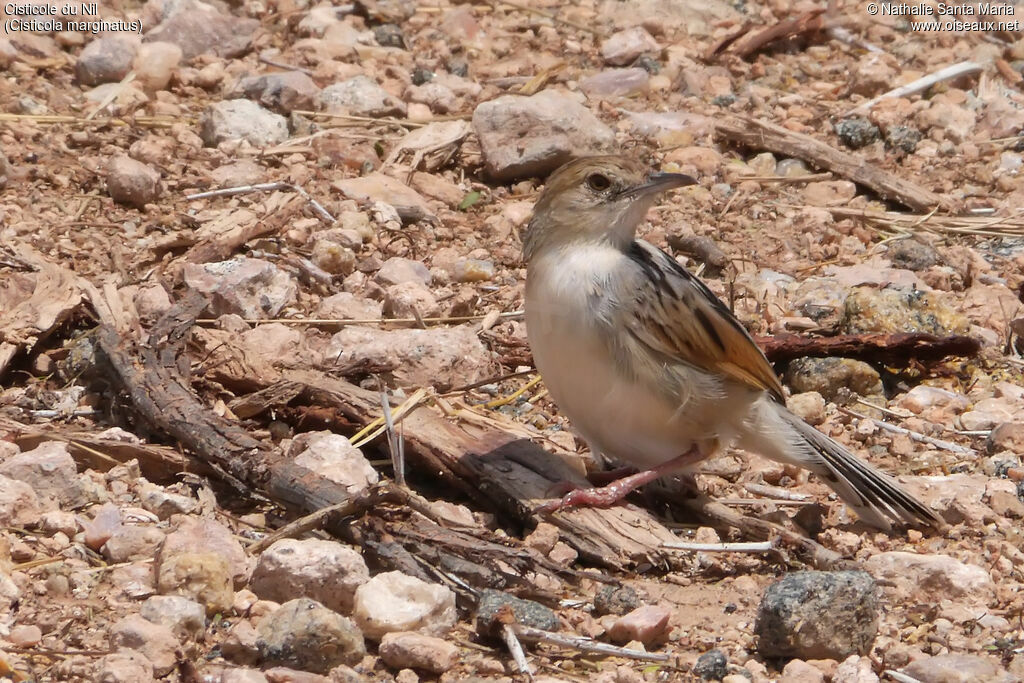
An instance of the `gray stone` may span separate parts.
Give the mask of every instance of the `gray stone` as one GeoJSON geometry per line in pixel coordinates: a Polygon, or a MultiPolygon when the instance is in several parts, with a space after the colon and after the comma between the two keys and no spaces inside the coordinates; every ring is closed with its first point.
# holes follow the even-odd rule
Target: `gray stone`
{"type": "Polygon", "coordinates": [[[147,7],[155,6],[159,14],[144,25],[156,25],[144,36],[147,42],[169,42],[178,45],[186,61],[201,54],[210,53],[229,58],[239,56],[249,49],[254,32],[259,26],[259,20],[222,13],[209,4],[198,0],[182,0],[178,2],[150,3],[147,7]]]}
{"type": "Polygon", "coordinates": [[[147,204],[156,200],[161,194],[160,172],[144,163],[135,160],[127,156],[119,155],[112,158],[108,164],[106,182],[108,193],[116,202],[141,209],[147,204]]]}
{"type": "Polygon", "coordinates": [[[386,633],[405,631],[419,631],[431,634],[440,634],[446,632],[456,623],[455,595],[448,587],[431,583],[398,571],[380,573],[356,589],[353,613],[353,617],[368,639],[380,640],[386,633]]]}
{"type": "Polygon", "coordinates": [[[640,598],[634,589],[628,586],[620,586],[604,585],[598,591],[594,599],[595,613],[600,616],[609,614],[622,615],[629,613],[641,605],[640,598]]]}
{"type": "Polygon", "coordinates": [[[285,603],[277,610],[263,618],[257,627],[258,637],[257,645],[265,664],[287,666],[313,672],[325,674],[339,664],[353,665],[361,661],[366,652],[363,636],[358,627],[349,619],[308,598],[299,598],[285,603]]]}
{"type": "Polygon", "coordinates": [[[139,48],[139,42],[137,38],[113,35],[98,38],[89,43],[81,52],[75,66],[75,75],[80,84],[91,86],[120,81],[126,76],[131,69],[136,53],[139,48]]]}
{"type": "Polygon", "coordinates": [[[168,628],[179,638],[194,639],[204,632],[206,625],[206,616],[204,606],[183,596],[167,595],[157,595],[149,598],[143,602],[140,608],[140,613],[142,617],[155,624],[159,624],[168,628]]]}
{"type": "Polygon", "coordinates": [[[697,660],[693,668],[693,672],[704,680],[722,680],[728,673],[728,660],[725,654],[719,649],[713,649],[701,655],[697,660]]]}
{"type": "Polygon", "coordinates": [[[863,117],[851,117],[842,120],[835,125],[836,132],[841,142],[846,146],[852,149],[860,149],[880,139],[881,135],[879,128],[863,117]]]}
{"type": "Polygon", "coordinates": [[[337,113],[341,112],[365,117],[406,116],[407,110],[405,103],[392,95],[367,76],[361,75],[324,88],[319,94],[318,99],[321,108],[326,111],[337,113]]]}
{"type": "Polygon", "coordinates": [[[886,255],[895,267],[918,271],[926,269],[940,262],[940,256],[936,249],[923,240],[913,237],[891,242],[886,255]]]}
{"type": "Polygon", "coordinates": [[[549,631],[559,630],[559,621],[557,615],[549,608],[537,602],[518,598],[507,593],[491,589],[486,589],[480,593],[475,621],[477,633],[487,636],[497,636],[501,628],[501,617],[509,608],[515,620],[519,624],[549,631]]]}
{"type": "Polygon", "coordinates": [[[609,64],[617,66],[629,65],[643,55],[657,55],[662,48],[644,27],[637,26],[614,33],[604,40],[601,45],[600,52],[603,59],[609,64]]]}
{"type": "Polygon", "coordinates": [[[506,182],[522,178],[545,175],[573,157],[610,151],[615,143],[615,134],[588,109],[570,96],[551,90],[544,90],[532,96],[507,95],[478,105],[473,115],[472,124],[479,138],[487,173],[496,181],[506,182]]]}
{"type": "Polygon", "coordinates": [[[182,275],[187,287],[212,296],[209,310],[212,315],[237,314],[247,319],[276,317],[283,307],[293,300],[297,291],[297,285],[289,275],[268,261],[240,257],[228,261],[200,264],[186,264],[182,275]]]}
{"type": "Polygon", "coordinates": [[[770,585],[762,598],[755,626],[755,633],[758,637],[758,652],[767,657],[798,657],[802,659],[842,659],[851,654],[868,654],[877,633],[879,618],[879,599],[875,581],[868,573],[858,571],[821,572],[803,571],[790,574],[770,585]]]}
{"type": "Polygon", "coordinates": [[[902,673],[920,681],[930,683],[970,683],[983,681],[987,683],[1014,683],[1020,680],[1006,670],[993,658],[976,655],[950,653],[916,660],[902,669],[902,673]]]}
{"type": "Polygon", "coordinates": [[[296,109],[305,110],[312,109],[321,90],[307,74],[299,71],[284,71],[243,78],[238,84],[237,91],[245,97],[254,100],[271,111],[286,115],[296,109]]]}
{"type": "Polygon", "coordinates": [[[280,143],[286,140],[289,136],[286,118],[267,110],[247,99],[237,99],[217,102],[209,106],[203,113],[200,120],[200,137],[207,146],[215,146],[221,142],[232,140],[244,140],[257,147],[264,147],[280,143]]]}
{"type": "Polygon", "coordinates": [[[790,363],[785,374],[785,381],[795,394],[807,392],[817,392],[826,400],[833,400],[842,388],[846,388],[861,396],[877,396],[883,394],[883,386],[879,374],[866,362],[845,358],[797,358],[790,363]]]}

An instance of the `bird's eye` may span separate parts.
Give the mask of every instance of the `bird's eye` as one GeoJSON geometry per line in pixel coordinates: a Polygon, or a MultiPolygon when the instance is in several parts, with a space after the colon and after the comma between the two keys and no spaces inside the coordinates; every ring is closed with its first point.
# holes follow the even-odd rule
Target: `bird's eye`
{"type": "Polygon", "coordinates": [[[598,192],[602,192],[608,189],[611,185],[611,180],[605,175],[599,173],[595,173],[588,176],[586,179],[587,186],[592,190],[598,192]]]}

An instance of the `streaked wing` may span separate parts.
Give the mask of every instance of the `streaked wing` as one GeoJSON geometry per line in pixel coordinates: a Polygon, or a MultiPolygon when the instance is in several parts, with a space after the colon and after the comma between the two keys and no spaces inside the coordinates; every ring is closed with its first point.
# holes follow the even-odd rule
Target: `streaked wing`
{"type": "Polygon", "coordinates": [[[656,353],[695,367],[718,372],[755,389],[767,391],[784,406],[785,402],[780,381],[765,356],[736,318],[702,282],[679,265],[674,259],[647,242],[636,240],[627,255],[642,269],[644,276],[637,279],[636,305],[629,323],[631,335],[656,353]]]}

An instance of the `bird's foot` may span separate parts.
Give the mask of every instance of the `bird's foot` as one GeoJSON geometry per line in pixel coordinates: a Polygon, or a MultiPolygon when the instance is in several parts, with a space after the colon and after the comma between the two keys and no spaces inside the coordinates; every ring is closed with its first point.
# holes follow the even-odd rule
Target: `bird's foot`
{"type": "Polygon", "coordinates": [[[619,502],[634,490],[660,477],[664,473],[660,467],[650,470],[642,471],[616,480],[605,486],[590,488],[577,488],[568,492],[558,500],[551,501],[535,508],[534,513],[551,513],[568,507],[594,507],[605,508],[610,507],[619,502]]]}

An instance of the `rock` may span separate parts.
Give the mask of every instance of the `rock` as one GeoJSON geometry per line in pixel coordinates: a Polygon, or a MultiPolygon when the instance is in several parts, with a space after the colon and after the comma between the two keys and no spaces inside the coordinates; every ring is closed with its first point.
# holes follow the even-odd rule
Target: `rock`
{"type": "Polygon", "coordinates": [[[166,89],[183,56],[182,49],[175,44],[167,42],[148,42],[140,46],[134,60],[132,67],[136,74],[136,82],[140,84],[144,90],[150,93],[166,89]]]}
{"type": "Polygon", "coordinates": [[[307,74],[300,71],[283,71],[247,77],[240,80],[236,89],[237,93],[258,103],[264,107],[279,114],[288,115],[295,109],[304,110],[313,109],[321,90],[307,74]]]}
{"type": "Polygon", "coordinates": [[[441,674],[455,666],[458,661],[459,649],[453,644],[442,639],[413,632],[394,632],[383,635],[378,650],[380,656],[387,665],[396,669],[408,668],[421,670],[436,674],[441,674]]]}
{"type": "Polygon", "coordinates": [[[153,663],[141,652],[131,649],[124,649],[107,655],[96,661],[92,671],[92,679],[98,683],[155,683],[153,663]]]}
{"type": "Polygon", "coordinates": [[[220,556],[226,561],[232,578],[235,584],[240,587],[245,585],[251,572],[251,560],[231,530],[226,526],[211,518],[183,517],[174,519],[178,527],[169,534],[156,560],[158,567],[162,560],[183,552],[214,553],[220,556]]]}
{"type": "Polygon", "coordinates": [[[835,125],[835,130],[841,142],[846,146],[852,149],[859,149],[881,139],[881,133],[878,127],[863,117],[851,117],[842,120],[835,125]]]}
{"type": "Polygon", "coordinates": [[[221,13],[211,5],[199,0],[182,0],[178,2],[150,3],[146,9],[156,5],[158,15],[143,23],[148,26],[156,24],[145,36],[146,42],[167,42],[175,44],[181,49],[183,58],[188,61],[201,54],[210,53],[227,58],[239,56],[248,50],[254,33],[260,24],[258,20],[221,13]]]}
{"type": "Polygon", "coordinates": [[[112,563],[119,563],[150,558],[154,556],[160,546],[164,542],[166,535],[163,531],[152,526],[144,525],[121,525],[111,534],[109,539],[103,544],[101,551],[105,558],[112,563]]]}
{"type": "Polygon", "coordinates": [[[927,109],[921,110],[917,115],[917,122],[923,129],[935,129],[941,131],[945,137],[955,143],[963,142],[969,138],[975,124],[975,113],[963,107],[936,98],[927,109]]]}
{"type": "Polygon", "coordinates": [[[608,629],[608,637],[614,642],[623,643],[638,641],[646,645],[662,641],[668,634],[671,611],[663,605],[644,605],[624,615],[614,622],[608,629]]]}
{"type": "Polygon", "coordinates": [[[787,406],[789,410],[802,419],[812,425],[818,425],[824,422],[825,418],[825,399],[818,391],[808,391],[807,392],[799,393],[792,395],[787,401],[787,406]]]}
{"type": "Polygon", "coordinates": [[[537,602],[518,598],[507,593],[491,589],[486,589],[480,592],[475,620],[476,630],[479,634],[491,637],[499,637],[503,617],[510,611],[516,623],[549,631],[558,629],[559,622],[557,616],[552,610],[537,602]]]}
{"type": "Polygon", "coordinates": [[[382,318],[382,306],[381,302],[359,297],[349,292],[341,292],[327,298],[322,301],[316,311],[316,316],[325,319],[356,320],[378,320],[382,318]]]}
{"type": "Polygon", "coordinates": [[[404,96],[407,101],[427,105],[434,114],[446,114],[458,108],[458,98],[450,88],[439,82],[432,81],[421,85],[410,85],[405,91],[404,96]]]}
{"type": "Polygon", "coordinates": [[[901,239],[891,243],[886,254],[895,267],[916,271],[924,270],[940,263],[940,256],[935,248],[922,239],[911,238],[901,239]]]}
{"type": "Polygon", "coordinates": [[[834,683],[878,683],[879,679],[872,669],[872,661],[866,656],[851,655],[838,666],[832,679],[834,683]]]}
{"type": "Polygon", "coordinates": [[[294,463],[315,473],[319,476],[345,487],[350,495],[357,495],[379,482],[379,475],[359,449],[353,446],[346,437],[327,431],[306,432],[296,437],[288,448],[288,452],[294,463]]]}
{"type": "MultiPolygon", "coordinates": [[[[386,290],[383,305],[383,315],[388,318],[431,318],[440,316],[441,312],[440,305],[430,289],[418,281],[410,281],[389,286],[386,290]]],[[[409,323],[408,326],[416,326],[416,323],[409,323]]]]}
{"type": "Polygon", "coordinates": [[[933,408],[949,407],[958,412],[966,409],[969,404],[967,397],[941,388],[924,385],[918,385],[899,398],[898,406],[915,414],[920,414],[926,410],[933,408]]]}
{"type": "Polygon", "coordinates": [[[991,520],[993,512],[983,501],[989,477],[982,474],[953,474],[934,477],[916,477],[907,484],[922,502],[940,514],[945,521],[950,524],[966,523],[971,526],[979,526],[991,520]]]}
{"type": "Polygon", "coordinates": [[[601,44],[600,53],[606,63],[616,66],[621,66],[630,64],[643,55],[655,55],[661,52],[661,47],[650,33],[642,27],[637,26],[632,28],[616,32],[604,39],[601,44]]]}
{"type": "Polygon", "coordinates": [[[155,201],[161,194],[160,172],[148,165],[135,160],[127,156],[119,155],[111,159],[107,168],[106,182],[108,193],[118,203],[141,209],[147,204],[155,201]]]}
{"type": "Polygon", "coordinates": [[[946,598],[972,598],[983,601],[990,599],[995,589],[992,579],[987,571],[982,567],[966,564],[946,555],[927,555],[898,551],[875,554],[863,562],[864,569],[880,580],[906,586],[908,590],[904,594],[917,590],[925,591],[931,595],[941,595],[946,598]]]}
{"type": "Polygon", "coordinates": [[[346,614],[352,611],[355,590],[369,580],[369,573],[361,555],[355,549],[333,541],[311,539],[305,540],[283,539],[276,542],[260,554],[250,584],[251,589],[262,598],[282,602],[301,597],[308,597],[339,613],[346,614]]]}
{"type": "Polygon", "coordinates": [[[393,367],[389,374],[399,386],[434,386],[443,391],[451,387],[484,379],[491,375],[491,355],[472,328],[467,326],[440,328],[383,330],[352,325],[344,328],[333,336],[324,353],[325,362],[341,365],[364,363],[371,367],[393,367]]]}
{"type": "Polygon", "coordinates": [[[377,171],[363,177],[342,179],[332,183],[331,187],[346,197],[364,203],[382,202],[395,208],[403,222],[412,222],[429,218],[433,215],[425,199],[417,192],[400,181],[377,171]]]}
{"type": "Polygon", "coordinates": [[[134,58],[139,47],[138,38],[115,35],[109,35],[94,39],[81,52],[75,65],[75,75],[78,82],[84,85],[91,86],[120,81],[131,71],[134,58]]]}
{"type": "Polygon", "coordinates": [[[213,170],[210,175],[218,188],[230,188],[264,182],[266,178],[266,173],[264,168],[250,159],[245,159],[222,165],[213,170]]]}
{"type": "Polygon", "coordinates": [[[77,473],[74,460],[68,451],[66,443],[55,441],[45,441],[34,449],[13,455],[0,463],[0,475],[30,485],[44,507],[48,507],[47,500],[58,502],[63,509],[75,509],[86,505],[89,501],[88,494],[77,473]]]}
{"type": "Polygon", "coordinates": [[[821,670],[802,660],[798,659],[793,659],[786,664],[782,671],[782,677],[779,683],[825,683],[825,677],[821,670]]]}
{"type": "Polygon", "coordinates": [[[704,680],[712,680],[716,681],[721,680],[728,674],[728,660],[725,654],[719,649],[713,649],[699,656],[693,667],[693,673],[697,675],[704,680]]]}
{"type": "Polygon", "coordinates": [[[935,293],[916,290],[906,290],[890,288],[855,287],[846,299],[841,328],[843,332],[851,334],[879,333],[918,332],[942,336],[967,333],[969,324],[966,318],[935,293]]]}
{"type": "Polygon", "coordinates": [[[163,487],[151,484],[144,484],[139,490],[139,497],[143,508],[155,514],[162,520],[166,520],[176,514],[189,514],[196,510],[198,502],[193,498],[168,491],[163,487]]]}
{"type": "Polygon", "coordinates": [[[210,296],[209,313],[213,315],[236,314],[247,319],[273,318],[296,297],[297,285],[289,275],[268,261],[243,257],[237,257],[228,261],[201,264],[187,263],[183,270],[183,280],[188,287],[210,296]]]}
{"type": "Polygon", "coordinates": [[[846,358],[798,358],[791,362],[785,374],[785,382],[795,392],[816,392],[829,401],[834,400],[841,388],[846,388],[862,396],[876,396],[883,395],[883,388],[880,376],[871,366],[864,362],[846,358]]]}
{"type": "Polygon", "coordinates": [[[283,116],[272,112],[247,99],[235,99],[216,102],[208,106],[200,118],[200,137],[207,146],[215,146],[224,141],[243,140],[256,147],[266,147],[286,141],[289,135],[287,121],[283,116]]]}
{"type": "Polygon", "coordinates": [[[1003,668],[994,658],[977,655],[949,653],[919,659],[904,667],[901,672],[915,679],[932,683],[967,683],[971,681],[991,683],[1012,683],[1019,680],[1003,668]]]}
{"type": "Polygon", "coordinates": [[[182,552],[160,559],[166,552],[162,550],[158,557],[157,576],[157,586],[160,593],[184,596],[203,605],[208,616],[226,612],[231,608],[233,601],[232,579],[227,561],[220,555],[213,552],[182,552]]]}
{"type": "Polygon", "coordinates": [[[1004,422],[996,426],[991,432],[988,439],[988,448],[990,452],[998,452],[1007,450],[1020,455],[1024,455],[1024,422],[1017,421],[1015,422],[1004,422]]]}
{"type": "Polygon", "coordinates": [[[121,647],[139,651],[152,664],[154,677],[162,677],[174,669],[176,661],[175,652],[180,646],[177,639],[169,628],[151,622],[136,613],[118,620],[111,628],[111,643],[114,648],[121,647]]]}
{"type": "Polygon", "coordinates": [[[588,109],[569,96],[552,90],[545,90],[531,96],[506,95],[478,105],[473,114],[472,124],[479,138],[486,171],[490,177],[499,182],[508,182],[522,178],[545,175],[573,157],[610,151],[614,144],[614,133],[591,113],[588,109]]]}
{"type": "Polygon", "coordinates": [[[35,625],[20,625],[11,627],[8,639],[15,646],[21,648],[38,646],[41,642],[42,638],[42,633],[40,628],[35,625]]]}
{"type": "Polygon", "coordinates": [[[649,86],[650,75],[644,68],[623,68],[619,69],[607,69],[582,79],[579,83],[579,88],[591,99],[597,99],[609,97],[627,97],[641,93],[646,92],[649,86]]]}
{"type": "Polygon", "coordinates": [[[400,257],[392,257],[383,263],[373,279],[384,287],[409,282],[417,282],[427,286],[431,281],[430,272],[422,262],[400,257]]]}
{"type": "Polygon", "coordinates": [[[594,610],[596,615],[600,616],[609,614],[624,615],[638,608],[641,604],[639,597],[634,589],[628,586],[621,586],[603,585],[598,591],[594,599],[594,610]]]}
{"type": "Polygon", "coordinates": [[[804,659],[842,659],[851,654],[867,654],[876,636],[879,618],[879,599],[874,579],[867,573],[859,571],[819,572],[813,570],[790,573],[769,586],[761,600],[754,632],[758,637],[758,650],[764,657],[798,657],[804,659]]]}
{"type": "Polygon", "coordinates": [[[353,617],[368,639],[379,640],[388,632],[416,630],[432,634],[444,633],[454,625],[456,620],[455,594],[445,586],[429,583],[397,571],[392,571],[377,575],[356,589],[353,612],[353,617]]]}
{"type": "Polygon", "coordinates": [[[9,527],[23,527],[37,522],[40,518],[41,509],[38,498],[30,484],[4,476],[0,476],[0,526],[9,527]]]}
{"type": "Polygon", "coordinates": [[[197,639],[206,629],[206,615],[204,606],[182,596],[168,596],[158,595],[149,598],[143,602],[140,608],[140,615],[152,623],[161,625],[167,628],[179,638],[186,639],[197,639]]]}
{"type": "Polygon", "coordinates": [[[406,104],[386,91],[373,80],[362,74],[353,78],[324,88],[317,98],[321,109],[329,113],[343,113],[374,118],[391,116],[404,117],[407,112],[406,104]]]}
{"type": "Polygon", "coordinates": [[[318,267],[331,275],[348,275],[354,271],[356,263],[356,255],[351,249],[331,240],[325,239],[317,239],[314,243],[310,260],[318,267]]]}
{"type": "MultiPolygon", "coordinates": [[[[39,530],[47,534],[62,533],[70,538],[74,536],[80,528],[75,514],[57,510],[40,513],[37,518],[39,530]]],[[[31,511],[33,503],[27,502],[23,504],[31,511]]],[[[12,526],[11,522],[0,521],[0,525],[12,526]]],[[[20,522],[16,526],[24,526],[26,522],[20,522]]],[[[1,487],[4,478],[0,478],[1,487]]]]}
{"type": "Polygon", "coordinates": [[[813,206],[831,207],[844,205],[856,196],[856,186],[852,182],[844,180],[836,180],[834,181],[821,181],[809,183],[803,188],[803,195],[805,202],[813,206]]]}
{"type": "Polygon", "coordinates": [[[893,148],[898,149],[907,154],[913,154],[922,138],[921,132],[915,128],[897,125],[888,127],[885,132],[886,146],[893,148]]]}
{"type": "Polygon", "coordinates": [[[495,268],[493,262],[488,260],[474,259],[467,258],[456,261],[452,274],[453,279],[457,282],[478,282],[492,280],[495,274],[495,268]]]}
{"type": "Polygon", "coordinates": [[[886,55],[873,52],[869,52],[860,58],[853,72],[850,84],[851,91],[866,97],[871,97],[889,89],[893,86],[897,73],[887,62],[886,55]]]}
{"type": "Polygon", "coordinates": [[[325,674],[339,664],[355,665],[361,661],[366,652],[363,636],[352,621],[307,598],[299,598],[285,603],[278,609],[261,620],[257,628],[259,636],[258,644],[259,650],[266,664],[294,667],[302,670],[325,674]]]}
{"type": "Polygon", "coordinates": [[[260,659],[259,640],[260,636],[255,627],[248,620],[242,619],[234,624],[221,644],[221,652],[225,659],[236,664],[249,665],[257,663],[260,659]]]}
{"type": "MultiPolygon", "coordinates": [[[[218,683],[270,683],[270,680],[262,672],[257,669],[239,668],[227,668],[221,674],[218,683]]],[[[289,683],[300,683],[298,679],[292,678],[289,683]]],[[[313,683],[313,680],[307,683],[313,683]]]]}

